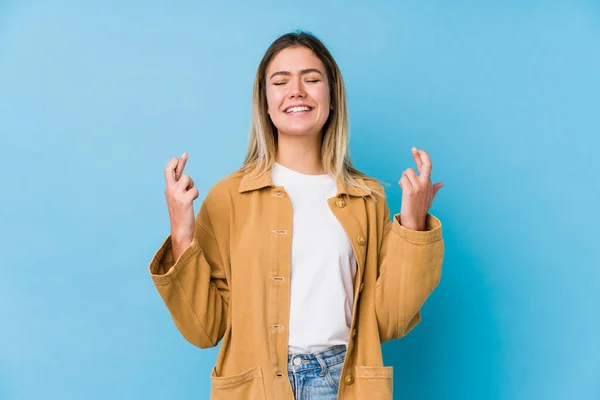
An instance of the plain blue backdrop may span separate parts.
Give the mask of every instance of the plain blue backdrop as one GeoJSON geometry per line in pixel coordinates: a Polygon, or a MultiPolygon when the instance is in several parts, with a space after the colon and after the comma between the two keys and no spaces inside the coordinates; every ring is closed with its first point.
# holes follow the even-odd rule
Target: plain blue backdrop
{"type": "Polygon", "coordinates": [[[597,208],[600,203],[600,1],[398,1],[360,2],[210,1],[5,1],[0,1],[0,399],[208,399],[209,374],[219,349],[200,350],[183,340],[150,280],[146,266],[169,231],[163,168],[171,157],[189,152],[187,169],[200,191],[195,210],[210,186],[240,166],[246,149],[254,74],[264,51],[277,36],[299,28],[313,32],[325,42],[340,65],[347,86],[351,131],[351,156],[359,169],[390,183],[388,203],[393,213],[400,209],[401,192],[397,182],[404,168],[414,167],[410,147],[426,148],[433,160],[432,180],[445,182],[430,211],[442,220],[446,249],[441,284],[423,308],[423,322],[404,339],[384,344],[384,361],[395,368],[394,390],[397,399],[600,399],[600,232],[597,208]]]}

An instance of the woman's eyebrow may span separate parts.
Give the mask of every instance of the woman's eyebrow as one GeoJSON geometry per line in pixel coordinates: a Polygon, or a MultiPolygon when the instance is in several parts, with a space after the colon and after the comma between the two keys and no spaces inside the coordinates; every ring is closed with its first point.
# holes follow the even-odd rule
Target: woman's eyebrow
{"type": "MultiPolygon", "coordinates": [[[[321,75],[323,75],[321,71],[315,68],[307,68],[309,69],[304,69],[300,71],[301,75],[314,72],[318,73],[321,75]]],[[[271,79],[276,76],[278,75],[282,75],[287,76],[291,75],[291,72],[287,71],[277,71],[279,72],[274,72],[270,77],[269,79],[271,79]]]]}

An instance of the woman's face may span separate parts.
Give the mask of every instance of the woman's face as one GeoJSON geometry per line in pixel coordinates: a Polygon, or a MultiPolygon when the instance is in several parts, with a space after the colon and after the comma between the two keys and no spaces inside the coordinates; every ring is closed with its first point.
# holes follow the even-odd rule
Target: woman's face
{"type": "Polygon", "coordinates": [[[270,63],[266,72],[266,90],[268,113],[279,134],[294,135],[319,135],[329,115],[330,109],[330,97],[328,80],[324,66],[320,59],[310,49],[303,47],[293,47],[284,49],[277,54],[270,63]]]}

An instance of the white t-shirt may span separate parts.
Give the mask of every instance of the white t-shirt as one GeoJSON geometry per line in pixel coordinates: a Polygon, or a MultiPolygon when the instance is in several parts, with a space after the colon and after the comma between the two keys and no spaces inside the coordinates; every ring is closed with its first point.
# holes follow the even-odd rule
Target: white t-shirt
{"type": "Polygon", "coordinates": [[[304,175],[274,162],[271,169],[272,182],[278,186],[283,186],[291,201],[293,212],[291,270],[291,293],[289,339],[288,348],[291,353],[300,353],[315,352],[337,344],[347,344],[352,320],[352,311],[354,298],[353,285],[356,272],[356,262],[350,242],[345,231],[329,207],[326,199],[337,196],[337,187],[335,179],[329,175],[304,175]]]}

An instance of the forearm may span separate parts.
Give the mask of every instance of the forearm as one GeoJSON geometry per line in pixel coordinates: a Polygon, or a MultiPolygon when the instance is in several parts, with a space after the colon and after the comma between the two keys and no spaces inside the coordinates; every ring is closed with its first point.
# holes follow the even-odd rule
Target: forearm
{"type": "MultiPolygon", "coordinates": [[[[222,265],[203,251],[198,242],[194,240],[184,251],[175,263],[173,256],[172,238],[168,238],[154,256],[149,267],[150,274],[158,291],[167,307],[177,327],[184,337],[193,344],[202,348],[215,346],[223,335],[226,325],[228,289],[226,282],[223,278],[222,265]]],[[[204,242],[205,248],[209,248],[209,244],[204,242]]]]}
{"type": "Polygon", "coordinates": [[[441,235],[441,225],[436,218],[429,216],[427,230],[418,232],[409,230],[399,224],[397,220],[393,223],[393,227],[387,235],[385,246],[381,254],[380,267],[380,274],[377,281],[376,298],[376,309],[381,336],[384,341],[400,337],[407,333],[421,319],[417,314],[425,301],[439,282],[444,251],[444,245],[441,235]]]}
{"type": "Polygon", "coordinates": [[[173,261],[176,262],[185,251],[191,244],[194,238],[180,237],[176,236],[173,232],[171,235],[171,244],[173,255],[173,261]]]}

